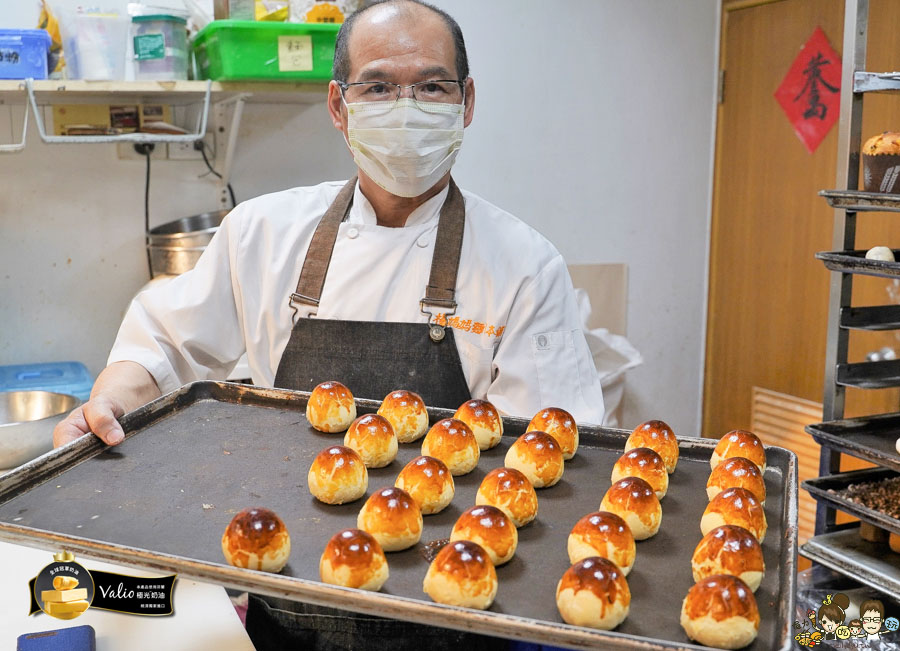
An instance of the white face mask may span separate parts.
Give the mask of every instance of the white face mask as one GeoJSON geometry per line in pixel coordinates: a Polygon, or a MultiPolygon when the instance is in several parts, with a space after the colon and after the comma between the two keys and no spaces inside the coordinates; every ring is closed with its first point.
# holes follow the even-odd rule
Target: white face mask
{"type": "Polygon", "coordinates": [[[358,167],[378,185],[392,194],[404,197],[419,196],[435,185],[452,167],[462,143],[464,127],[464,105],[429,102],[417,102],[411,98],[402,98],[395,102],[361,102],[346,104],[348,112],[347,141],[358,167]]]}

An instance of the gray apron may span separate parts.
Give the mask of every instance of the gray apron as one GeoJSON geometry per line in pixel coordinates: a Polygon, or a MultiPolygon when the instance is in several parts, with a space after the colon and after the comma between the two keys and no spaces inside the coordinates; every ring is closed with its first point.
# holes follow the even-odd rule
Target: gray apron
{"type": "MultiPolygon", "coordinates": [[[[435,323],[394,323],[297,318],[276,372],[275,387],[309,391],[322,381],[337,380],[348,386],[356,397],[380,400],[395,389],[407,389],[419,393],[427,405],[455,409],[470,397],[452,330],[435,323]]],[[[431,649],[503,649],[507,643],[499,639],[343,611],[271,597],[250,596],[246,621],[247,631],[259,651],[293,648],[329,651],[356,649],[394,651],[431,649]]],[[[465,220],[464,199],[451,179],[448,195],[441,209],[429,281],[419,307],[424,314],[440,311],[451,315],[456,308],[455,287],[465,220]]],[[[317,226],[304,262],[296,291],[290,297],[291,306],[297,303],[318,307],[339,226],[349,212],[356,183],[355,177],[344,186],[317,226]]]]}

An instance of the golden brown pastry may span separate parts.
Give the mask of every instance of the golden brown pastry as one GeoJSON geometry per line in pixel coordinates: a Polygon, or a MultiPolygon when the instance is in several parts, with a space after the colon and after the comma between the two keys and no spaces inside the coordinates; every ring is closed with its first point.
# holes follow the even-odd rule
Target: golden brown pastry
{"type": "Polygon", "coordinates": [[[643,540],[653,536],[658,532],[661,522],[662,512],[660,503],[653,489],[645,480],[635,477],[627,477],[615,483],[608,489],[601,502],[600,511],[608,511],[620,516],[628,525],[635,540],[643,540]]]}
{"type": "Polygon", "coordinates": [[[278,573],[288,561],[291,549],[290,536],[284,523],[278,515],[269,509],[258,507],[244,509],[234,516],[224,532],[221,542],[223,553],[227,562],[237,567],[278,573]]]}
{"type": "Polygon", "coordinates": [[[501,467],[490,471],[483,479],[476,496],[476,505],[490,505],[498,508],[504,512],[517,527],[521,527],[534,520],[538,512],[538,499],[533,485],[525,475],[516,469],[501,467]]]}
{"type": "Polygon", "coordinates": [[[387,419],[391,424],[400,443],[408,443],[417,440],[427,432],[429,420],[425,404],[421,397],[416,393],[405,390],[398,390],[392,392],[385,397],[377,413],[387,419]]]}
{"type": "Polygon", "coordinates": [[[612,473],[611,480],[614,483],[626,477],[638,477],[645,480],[653,489],[658,499],[662,499],[666,494],[669,482],[667,468],[661,456],[650,448],[633,448],[621,456],[614,465],[612,473]]]}
{"type": "Polygon", "coordinates": [[[556,439],[542,431],[532,430],[519,437],[510,447],[507,452],[504,463],[506,467],[516,469],[523,473],[536,488],[540,488],[553,486],[562,478],[564,470],[564,459],[562,451],[556,439]]]}
{"type": "Polygon", "coordinates": [[[351,502],[363,496],[368,488],[368,474],[363,460],[355,450],[344,446],[331,446],[320,452],[313,461],[307,479],[310,492],[319,500],[328,504],[341,504],[351,502]]]}
{"type": "Polygon", "coordinates": [[[622,570],[623,575],[627,576],[633,565],[636,554],[635,540],[626,522],[618,515],[605,511],[599,511],[584,516],[577,522],[568,536],[567,547],[570,562],[574,564],[586,558],[597,556],[611,560],[622,570]]]}
{"type": "Polygon", "coordinates": [[[423,519],[417,503],[402,489],[395,487],[381,488],[370,496],[360,511],[357,520],[357,527],[371,534],[379,543],[384,551],[389,552],[398,551],[409,548],[419,542],[423,526],[423,519]]]}
{"type": "Polygon", "coordinates": [[[386,466],[392,462],[398,453],[398,440],[390,423],[383,417],[376,414],[366,414],[354,420],[345,434],[344,445],[353,449],[359,454],[367,468],[380,468],[386,466]]]}
{"type": "Polygon", "coordinates": [[[695,584],[689,591],[683,602],[681,614],[681,624],[688,636],[706,646],[728,649],[738,649],[748,645],[757,637],[760,619],[757,604],[752,592],[741,579],[728,575],[715,575],[703,579],[695,584]]]}
{"type": "Polygon", "coordinates": [[[435,602],[445,604],[484,610],[490,607],[496,595],[498,584],[496,571],[488,553],[476,543],[469,541],[454,541],[444,546],[429,566],[423,584],[423,590],[435,602]]]}
{"type": "Polygon", "coordinates": [[[540,410],[531,420],[525,432],[536,430],[545,432],[555,438],[563,452],[563,457],[567,460],[572,458],[577,450],[579,442],[579,435],[577,425],[571,414],[563,409],[553,407],[540,410]]]}
{"type": "Polygon", "coordinates": [[[306,417],[312,427],[320,431],[332,433],[345,431],[356,418],[356,407],[353,395],[343,384],[333,381],[320,383],[311,393],[306,410],[306,417]]]}
{"type": "Polygon", "coordinates": [[[765,568],[762,550],[758,541],[748,530],[735,525],[723,525],[708,532],[696,547],[691,560],[693,577],[696,582],[713,575],[726,574],[739,577],[753,592],[757,590],[763,577],[765,568]]]}
{"type": "Polygon", "coordinates": [[[452,475],[446,465],[437,458],[425,456],[419,456],[408,463],[399,474],[394,485],[404,490],[417,502],[423,515],[435,514],[444,509],[453,499],[455,492],[455,487],[452,475]]]}
{"type": "Polygon", "coordinates": [[[626,618],[629,612],[631,596],[627,582],[623,573],[615,563],[604,558],[596,557],[589,557],[571,566],[565,573],[558,584],[556,594],[557,607],[564,621],[572,625],[608,630],[615,628],[626,618]]]}
{"type": "Polygon", "coordinates": [[[900,133],[892,132],[884,132],[884,133],[876,135],[868,139],[863,146],[861,153],[865,155],[896,154],[900,154],[900,133]]]}
{"type": "Polygon", "coordinates": [[[766,518],[762,507],[754,495],[746,489],[740,488],[729,488],[718,494],[707,506],[701,520],[701,531],[705,535],[717,527],[727,524],[740,526],[749,531],[761,544],[764,539],[767,527],[766,518]]]}
{"type": "Polygon", "coordinates": [[[421,451],[422,455],[435,457],[443,462],[454,476],[463,475],[471,471],[476,467],[480,457],[480,448],[471,429],[463,422],[454,418],[448,418],[437,422],[431,428],[423,441],[421,451]]]}
{"type": "Polygon", "coordinates": [[[516,527],[507,515],[501,510],[495,507],[487,505],[476,505],[463,512],[454,525],[449,538],[450,542],[461,540],[467,540],[477,543],[487,552],[495,566],[501,565],[511,560],[516,550],[518,541],[518,535],[516,527]]]}
{"type": "Polygon", "coordinates": [[[889,536],[889,546],[891,550],[897,553],[900,553],[900,536],[892,531],[889,536]]]}
{"type": "Polygon", "coordinates": [[[759,438],[751,432],[743,430],[733,430],[721,438],[711,457],[711,466],[714,470],[722,461],[734,457],[740,457],[747,458],[758,466],[761,473],[765,473],[766,463],[765,450],[759,438]]]}
{"type": "Polygon", "coordinates": [[[483,400],[469,400],[459,407],[453,417],[467,424],[475,436],[481,451],[495,447],[500,442],[503,432],[503,422],[495,407],[490,402],[483,400]]]}
{"type": "Polygon", "coordinates": [[[678,441],[672,429],[664,422],[660,420],[651,420],[638,425],[627,439],[625,447],[626,452],[632,449],[642,447],[650,448],[659,454],[665,462],[668,474],[673,473],[677,464],[679,453],[678,441]]]}
{"type": "Polygon", "coordinates": [[[742,457],[732,457],[717,465],[710,475],[707,484],[707,493],[709,501],[725,489],[735,487],[745,488],[756,496],[761,505],[765,505],[766,491],[764,479],[757,465],[750,460],[742,457]]]}
{"type": "Polygon", "coordinates": [[[389,577],[388,564],[382,548],[374,537],[361,529],[346,529],[337,533],[329,540],[321,557],[319,567],[320,577],[323,582],[329,584],[374,591],[379,591],[389,577]]]}

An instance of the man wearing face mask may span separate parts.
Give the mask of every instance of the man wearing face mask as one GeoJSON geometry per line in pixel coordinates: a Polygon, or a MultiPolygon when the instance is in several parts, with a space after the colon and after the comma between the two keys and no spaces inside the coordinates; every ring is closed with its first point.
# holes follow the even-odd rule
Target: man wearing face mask
{"type": "MultiPolygon", "coordinates": [[[[564,259],[546,239],[518,219],[456,186],[449,174],[474,111],[475,91],[459,26],[445,13],[417,0],[387,0],[372,4],[348,18],[338,36],[327,106],[334,125],[343,135],[358,168],[358,178],[283,191],[247,201],[231,211],[194,270],[137,296],[127,312],[106,368],[96,382],[90,401],[70,415],[53,433],[57,446],[92,431],[110,445],[123,440],[116,417],[190,381],[225,378],[246,351],[254,384],[309,391],[325,380],[339,380],[358,397],[380,399],[398,387],[417,391],[428,405],[455,408],[471,397],[489,399],[502,413],[529,418],[544,406],[568,409],[579,422],[601,423],[604,411],[600,385],[584,336],[564,259]]],[[[376,637],[392,649],[406,648],[401,638],[411,625],[253,597],[248,622],[258,648],[276,648],[287,639],[328,649],[363,645],[377,649],[376,637]]],[[[419,626],[407,645],[495,645],[497,641],[419,626]]]]}

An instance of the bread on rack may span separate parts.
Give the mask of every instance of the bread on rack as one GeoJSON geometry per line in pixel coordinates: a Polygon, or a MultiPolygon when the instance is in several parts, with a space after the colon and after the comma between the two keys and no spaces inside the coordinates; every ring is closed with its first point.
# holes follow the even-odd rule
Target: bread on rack
{"type": "Polygon", "coordinates": [[[615,462],[610,480],[614,483],[626,477],[638,477],[645,480],[653,489],[658,499],[662,499],[666,494],[669,482],[667,468],[661,456],[652,449],[640,447],[628,450],[615,462]]]}
{"type": "Polygon", "coordinates": [[[754,494],[762,506],[765,504],[766,494],[766,488],[764,478],[757,465],[750,460],[743,457],[733,457],[723,461],[713,469],[707,482],[707,491],[708,499],[711,500],[723,490],[735,487],[745,488],[754,494]]]}
{"type": "Polygon", "coordinates": [[[344,446],[335,445],[322,450],[315,458],[308,473],[307,480],[310,493],[325,504],[342,504],[354,501],[364,495],[368,486],[368,473],[363,460],[354,449],[344,446]]]}
{"type": "Polygon", "coordinates": [[[416,501],[423,515],[428,515],[438,513],[451,503],[455,493],[455,485],[452,475],[446,465],[437,458],[426,456],[419,456],[410,461],[401,471],[395,482],[395,486],[404,490],[416,501]]]}
{"type": "Polygon", "coordinates": [[[398,451],[398,440],[389,421],[380,415],[374,414],[366,414],[355,419],[346,432],[344,439],[344,445],[353,449],[359,454],[367,468],[379,468],[387,466],[396,458],[398,451]]]}
{"type": "Polygon", "coordinates": [[[489,505],[499,508],[512,520],[516,527],[521,527],[534,520],[538,512],[538,500],[536,492],[530,480],[521,472],[513,468],[500,467],[489,472],[482,481],[477,492],[475,501],[477,505],[489,505]]]}
{"type": "Polygon", "coordinates": [[[629,587],[623,572],[617,565],[608,559],[597,557],[590,557],[577,562],[569,568],[558,583],[556,594],[557,607],[562,617],[568,624],[606,630],[611,630],[617,626],[628,616],[631,598],[629,587]]]}
{"type": "Polygon", "coordinates": [[[477,466],[480,456],[480,448],[471,429],[463,422],[454,418],[446,418],[434,424],[424,438],[421,449],[421,454],[439,459],[447,466],[453,476],[457,476],[469,473],[477,466]]]}
{"type": "Polygon", "coordinates": [[[726,649],[738,649],[746,646],[755,640],[758,633],[760,618],[757,604],[752,592],[746,584],[738,578],[730,575],[713,575],[703,579],[691,587],[682,604],[681,617],[681,625],[690,638],[707,646],[726,649]]]}
{"type": "Polygon", "coordinates": [[[625,451],[641,447],[649,448],[657,452],[662,458],[669,474],[673,473],[676,467],[679,455],[679,448],[677,439],[671,428],[664,422],[660,420],[649,420],[636,427],[626,441],[625,451]]]}
{"type": "Polygon", "coordinates": [[[454,525],[449,538],[450,542],[461,540],[467,540],[477,543],[487,552],[495,566],[505,564],[513,558],[518,544],[518,535],[516,527],[510,519],[501,509],[488,505],[477,505],[469,508],[461,514],[454,525]]]}
{"type": "Polygon", "coordinates": [[[635,540],[642,540],[652,537],[658,532],[662,518],[662,511],[660,503],[653,489],[645,480],[635,477],[627,477],[615,483],[608,489],[601,502],[600,510],[612,512],[622,518],[627,524],[635,540]]]}
{"type": "Polygon", "coordinates": [[[540,488],[553,486],[562,478],[564,470],[564,459],[562,450],[554,437],[542,431],[533,430],[522,435],[510,446],[505,457],[504,465],[509,468],[513,468],[523,473],[536,488],[540,488]]]}
{"type": "Polygon", "coordinates": [[[567,549],[570,562],[574,564],[586,558],[597,556],[611,560],[622,570],[623,575],[627,576],[634,564],[636,553],[636,544],[630,529],[625,521],[618,515],[605,511],[599,511],[584,516],[574,526],[567,539],[567,549]]]}
{"type": "Polygon", "coordinates": [[[405,390],[396,390],[387,395],[378,409],[377,414],[386,418],[391,425],[400,443],[409,443],[417,440],[423,436],[428,429],[428,413],[423,400],[418,394],[405,390]]]}
{"type": "Polygon", "coordinates": [[[740,526],[749,531],[762,544],[767,528],[765,513],[761,505],[754,495],[749,490],[742,488],[730,488],[723,491],[710,501],[705,510],[701,519],[701,531],[705,535],[717,527],[728,524],[740,526]]]}
{"type": "Polygon", "coordinates": [[[695,582],[716,574],[727,574],[739,577],[753,592],[757,590],[764,575],[765,567],[761,546],[753,534],[740,526],[732,525],[723,525],[708,532],[696,547],[691,560],[693,578],[695,582]]]}
{"type": "Polygon", "coordinates": [[[328,584],[374,591],[379,591],[389,577],[389,568],[384,552],[375,538],[365,531],[358,529],[345,529],[334,535],[327,544],[320,559],[319,568],[321,581],[328,584]]]}
{"type": "Polygon", "coordinates": [[[498,583],[495,567],[486,551],[476,543],[469,541],[454,541],[444,546],[430,564],[423,583],[423,590],[433,600],[438,603],[484,610],[490,607],[497,593],[498,583]]]}
{"type": "Polygon", "coordinates": [[[577,425],[573,416],[568,412],[560,408],[552,407],[540,410],[531,420],[526,431],[536,430],[545,432],[554,437],[562,450],[564,459],[569,461],[575,454],[579,444],[579,434],[577,425]]]}
{"type": "Polygon", "coordinates": [[[482,451],[493,448],[500,442],[503,432],[503,423],[498,411],[491,403],[485,400],[472,399],[466,402],[458,408],[454,415],[455,418],[467,424],[472,431],[482,451]]]}
{"type": "Polygon", "coordinates": [[[244,509],[234,516],[222,536],[221,545],[226,561],[230,564],[237,567],[276,573],[280,572],[289,559],[291,548],[290,536],[282,519],[272,510],[261,507],[252,507],[244,509]]]}
{"type": "Polygon", "coordinates": [[[765,473],[766,464],[765,449],[759,438],[751,432],[744,430],[732,430],[721,438],[715,448],[710,461],[713,470],[724,460],[735,457],[742,457],[748,459],[757,465],[761,473],[765,473]]]}
{"type": "Polygon", "coordinates": [[[306,417],[313,428],[326,433],[344,432],[356,418],[356,407],[354,397],[348,388],[339,382],[334,381],[322,382],[314,388],[310,395],[306,410],[306,417]]]}

